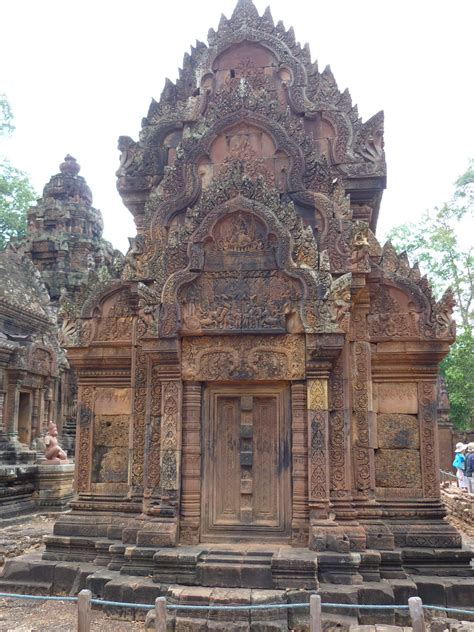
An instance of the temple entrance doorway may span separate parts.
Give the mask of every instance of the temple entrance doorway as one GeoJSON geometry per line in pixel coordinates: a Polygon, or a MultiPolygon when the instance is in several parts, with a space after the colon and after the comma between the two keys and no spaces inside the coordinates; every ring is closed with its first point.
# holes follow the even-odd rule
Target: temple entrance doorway
{"type": "Polygon", "coordinates": [[[202,520],[201,539],[205,541],[220,540],[265,540],[284,541],[289,539],[291,519],[290,485],[289,390],[286,385],[270,386],[222,386],[210,386],[206,391],[203,410],[203,459],[202,520]]]}
{"type": "Polygon", "coordinates": [[[27,445],[29,448],[31,441],[31,418],[32,414],[31,405],[31,393],[27,392],[19,392],[18,417],[18,438],[21,443],[27,445]]]}

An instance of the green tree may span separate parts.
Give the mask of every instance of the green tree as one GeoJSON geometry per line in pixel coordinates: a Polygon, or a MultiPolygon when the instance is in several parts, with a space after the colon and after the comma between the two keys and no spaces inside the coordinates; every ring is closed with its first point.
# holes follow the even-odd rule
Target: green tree
{"type": "MultiPolygon", "coordinates": [[[[28,208],[35,200],[37,196],[26,174],[12,165],[6,157],[1,154],[0,159],[0,249],[4,248],[10,239],[23,236],[26,230],[26,220],[28,208]]],[[[5,95],[0,95],[0,138],[7,138],[14,132],[13,118],[9,102],[5,95]]]]}
{"type": "Polygon", "coordinates": [[[412,262],[417,260],[424,272],[428,274],[433,286],[434,293],[439,298],[448,286],[452,287],[457,302],[455,314],[458,326],[457,338],[448,355],[442,362],[440,369],[445,378],[451,405],[451,417],[456,427],[463,429],[468,429],[474,426],[474,342],[473,331],[474,309],[474,250],[470,243],[466,246],[462,243],[469,241],[466,237],[472,233],[472,221],[474,217],[474,161],[471,160],[465,173],[457,179],[452,200],[441,207],[425,213],[419,222],[404,224],[396,227],[389,233],[389,238],[397,249],[406,251],[412,262]]]}

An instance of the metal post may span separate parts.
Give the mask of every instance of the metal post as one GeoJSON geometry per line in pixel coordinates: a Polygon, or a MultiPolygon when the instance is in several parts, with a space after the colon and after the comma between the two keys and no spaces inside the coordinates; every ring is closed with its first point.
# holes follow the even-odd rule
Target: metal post
{"type": "Polygon", "coordinates": [[[420,597],[410,597],[408,601],[410,615],[412,620],[412,624],[413,632],[426,632],[424,617],[422,601],[420,597]]]}
{"type": "Polygon", "coordinates": [[[323,629],[322,624],[321,601],[321,597],[313,593],[310,598],[310,632],[322,632],[323,629]]]}
{"type": "Polygon", "coordinates": [[[84,589],[79,592],[77,604],[78,604],[78,626],[77,628],[78,632],[90,632],[91,626],[91,602],[92,594],[90,590],[84,589]]]}
{"type": "Polygon", "coordinates": [[[167,632],[166,615],[166,597],[158,597],[155,601],[155,632],[167,632]]]}

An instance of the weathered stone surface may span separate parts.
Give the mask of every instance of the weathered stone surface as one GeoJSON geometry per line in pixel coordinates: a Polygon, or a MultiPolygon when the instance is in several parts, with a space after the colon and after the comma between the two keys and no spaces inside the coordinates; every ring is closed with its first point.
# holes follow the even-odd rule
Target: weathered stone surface
{"type": "Polygon", "coordinates": [[[418,411],[418,397],[416,384],[410,383],[381,383],[377,384],[374,395],[375,397],[375,409],[378,413],[387,414],[416,414],[418,411]]]}
{"type": "MultiPolygon", "coordinates": [[[[157,585],[175,586],[168,595],[178,603],[211,603],[216,589],[257,591],[303,587],[316,590],[319,582],[360,587],[358,598],[393,603],[393,588],[383,580],[383,551],[401,548],[399,557],[385,558],[387,577],[403,579],[407,569],[435,572],[432,559],[415,551],[461,545],[454,531],[443,522],[436,454],[437,366],[454,338],[453,297],[449,290],[437,303],[425,277],[388,243],[381,247],[374,234],[386,172],[383,144],[383,113],[362,122],[347,91],[341,94],[329,70],[320,72],[304,46],[266,11],[261,17],[251,0],[239,0],[234,13],[185,57],[177,84],[167,83],[159,102],[153,101],[143,122],[139,141],[121,136],[117,188],[137,224],[120,278],[113,279],[120,262],[101,238],[101,222],[76,162],[69,156],[45,189],[43,200],[30,214],[30,223],[41,236],[30,252],[49,280],[62,322],[61,339],[78,379],[76,490],[71,515],[59,520],[54,536],[47,537],[45,559],[95,562],[101,569],[87,580],[98,590],[132,590],[125,581],[107,573],[151,575],[157,585]],[[66,250],[59,239],[74,232],[74,243],[66,250]],[[59,286],[73,268],[77,273],[58,295],[59,286]],[[54,249],[46,237],[49,210],[54,249]]],[[[28,402],[9,378],[1,377],[7,397],[8,424],[18,419],[25,435],[28,402]]],[[[172,624],[176,630],[203,630],[221,623],[206,613],[178,610],[172,624]]],[[[39,375],[60,378],[47,349],[34,349],[39,375]]],[[[249,617],[255,631],[283,627],[282,617],[264,620],[249,617]]],[[[9,336],[6,355],[20,344],[9,336]]],[[[463,575],[465,559],[452,568],[463,575]]],[[[50,392],[47,402],[57,401],[57,392],[50,392]]],[[[217,591],[216,600],[231,598],[217,591]]],[[[393,612],[382,619],[391,625],[393,612]]]]}
{"type": "Polygon", "coordinates": [[[399,414],[377,414],[377,439],[379,448],[398,449],[419,449],[420,445],[419,430],[419,423],[416,416],[399,414]]]}
{"type": "Polygon", "coordinates": [[[375,453],[375,471],[376,485],[380,487],[405,488],[416,488],[421,486],[421,469],[420,454],[418,450],[404,449],[395,450],[391,449],[378,449],[375,453]]]}

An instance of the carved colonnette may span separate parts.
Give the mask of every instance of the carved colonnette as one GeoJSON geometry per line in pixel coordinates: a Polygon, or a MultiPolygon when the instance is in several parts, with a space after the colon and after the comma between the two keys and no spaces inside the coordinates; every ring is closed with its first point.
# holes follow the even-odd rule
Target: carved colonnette
{"type": "Polygon", "coordinates": [[[307,385],[308,428],[309,436],[309,498],[310,514],[316,518],[327,517],[329,501],[329,469],[328,446],[328,387],[326,379],[308,379],[307,385]]]}
{"type": "Polygon", "coordinates": [[[202,397],[202,386],[200,382],[183,382],[183,389],[182,469],[181,488],[180,541],[187,544],[195,544],[199,542],[199,535],[201,512],[201,419],[202,397]]]}
{"type": "Polygon", "coordinates": [[[298,546],[306,546],[308,541],[309,525],[308,490],[308,452],[307,448],[308,426],[307,390],[305,382],[297,381],[291,383],[291,409],[292,465],[293,492],[292,499],[292,543],[298,546]]]}

